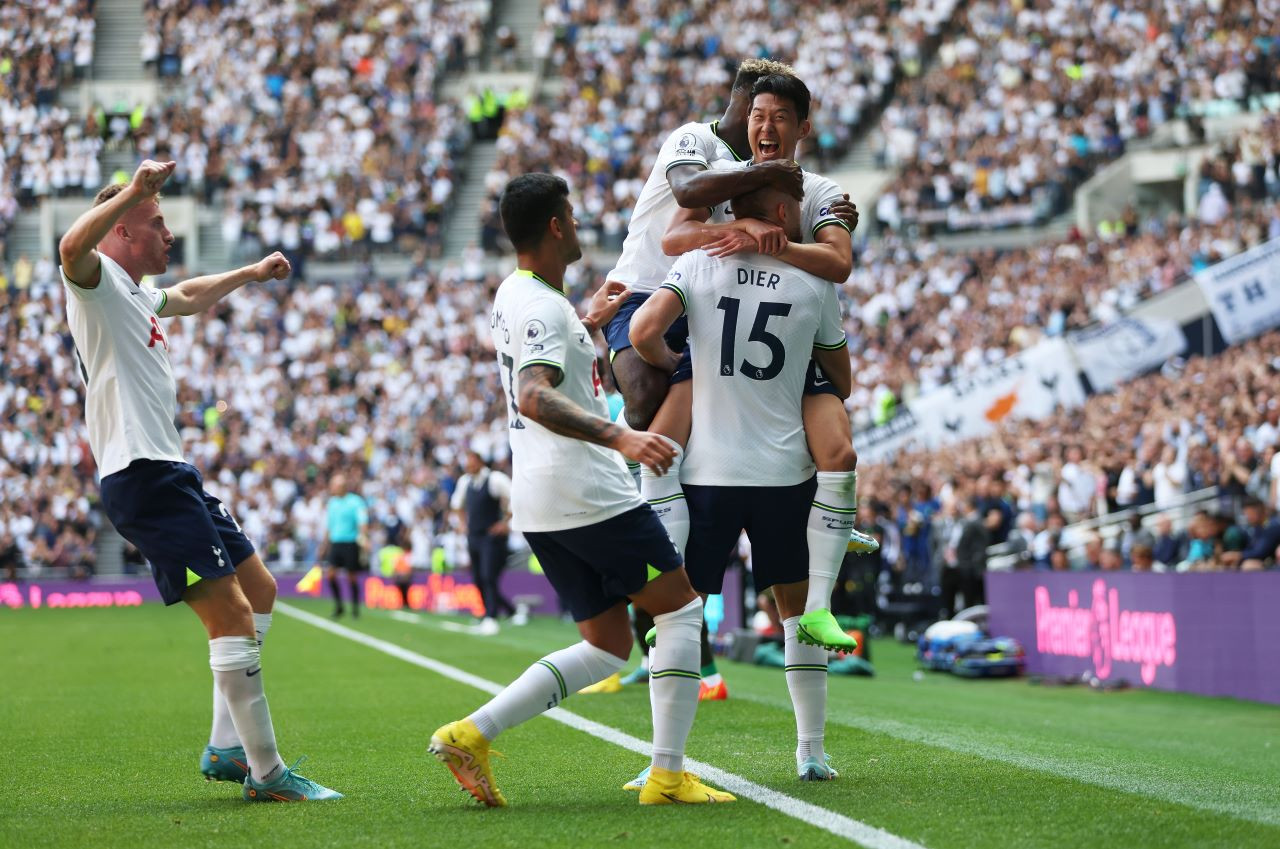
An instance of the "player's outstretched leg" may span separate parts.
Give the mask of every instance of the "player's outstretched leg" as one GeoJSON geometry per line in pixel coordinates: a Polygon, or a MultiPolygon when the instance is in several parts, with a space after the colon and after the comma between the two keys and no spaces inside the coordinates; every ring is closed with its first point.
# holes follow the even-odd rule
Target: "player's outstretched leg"
{"type": "MultiPolygon", "coordinates": [[[[235,728],[227,702],[215,680],[213,688],[213,716],[209,742],[201,757],[199,770],[209,781],[232,781],[241,785],[248,774],[248,760],[235,728]]],[[[251,606],[254,632],[260,651],[272,621],[272,611],[276,595],[276,581],[258,557],[251,557],[240,564],[236,572],[237,580],[251,606]]]]}
{"type": "MultiPolygon", "coordinates": [[[[228,703],[215,679],[213,687],[213,717],[209,742],[201,757],[200,769],[208,781],[231,781],[241,785],[248,774],[248,760],[235,728],[228,703]]],[[[252,613],[255,636],[260,650],[272,620],[272,613],[252,613]]]]}
{"type": "Polygon", "coordinates": [[[699,638],[703,615],[701,598],[695,598],[680,609],[654,617],[660,640],[651,655],[650,695],[654,733],[653,759],[649,773],[640,791],[640,804],[703,803],[735,801],[731,794],[708,787],[683,769],[685,744],[697,709],[697,691],[701,676],[696,670],[699,654],[699,638]]]}
{"type": "Polygon", "coordinates": [[[249,769],[244,782],[244,799],[252,801],[310,801],[341,798],[340,794],[305,778],[284,765],[278,753],[271,717],[264,689],[259,644],[252,632],[252,610],[234,575],[200,580],[186,591],[184,599],[202,619],[209,633],[210,661],[216,684],[226,702],[236,731],[244,750],[249,769]]]}
{"type": "MultiPolygon", "coordinates": [[[[485,705],[466,718],[441,726],[432,736],[428,750],[449,769],[459,784],[477,800],[490,807],[506,806],[506,799],[496,785],[489,760],[490,742],[503,731],[520,724],[556,706],[571,694],[618,671],[626,660],[585,640],[551,654],[534,663],[519,677],[485,705]]],[[[620,605],[617,611],[605,612],[601,617],[621,615],[619,622],[625,630],[625,605],[620,605]]]]}
{"type": "Polygon", "coordinates": [[[853,651],[857,646],[856,640],[844,633],[829,610],[830,599],[844,556],[856,513],[856,471],[828,472],[818,471],[817,488],[810,512],[806,534],[809,553],[809,583],[804,614],[798,622],[799,639],[802,643],[842,651],[853,651]]]}
{"type": "Polygon", "coordinates": [[[798,774],[801,780],[829,780],[839,775],[829,766],[824,752],[825,720],[827,693],[827,650],[819,646],[805,645],[797,638],[801,619],[798,615],[783,619],[785,676],[796,719],[797,735],[796,761],[798,774]]]}

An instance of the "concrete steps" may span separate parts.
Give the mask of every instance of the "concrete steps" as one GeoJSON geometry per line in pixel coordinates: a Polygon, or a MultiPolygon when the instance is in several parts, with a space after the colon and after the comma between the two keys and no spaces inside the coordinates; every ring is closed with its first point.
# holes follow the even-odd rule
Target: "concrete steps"
{"type": "Polygon", "coordinates": [[[532,70],[534,61],[532,47],[534,35],[540,27],[543,17],[541,0],[497,0],[494,5],[492,21],[488,29],[488,36],[483,58],[486,68],[493,70],[498,67],[496,44],[493,36],[504,24],[518,37],[517,54],[518,69],[527,71],[532,70]]]}
{"type": "Polygon", "coordinates": [[[484,182],[497,157],[496,141],[474,142],[467,153],[463,180],[459,182],[455,191],[454,203],[448,214],[448,225],[445,233],[444,254],[446,258],[459,258],[464,249],[473,243],[479,244],[481,231],[481,217],[485,210],[486,196],[484,182]]]}
{"type": "Polygon", "coordinates": [[[142,3],[138,0],[97,0],[95,11],[96,26],[94,59],[92,67],[94,80],[104,82],[142,80],[146,78],[140,55],[140,38],[145,22],[142,3]]]}
{"type": "Polygon", "coordinates": [[[27,210],[20,210],[5,237],[5,251],[8,259],[11,263],[25,254],[33,263],[45,254],[54,259],[56,246],[42,244],[40,232],[40,216],[38,208],[27,210]]]}

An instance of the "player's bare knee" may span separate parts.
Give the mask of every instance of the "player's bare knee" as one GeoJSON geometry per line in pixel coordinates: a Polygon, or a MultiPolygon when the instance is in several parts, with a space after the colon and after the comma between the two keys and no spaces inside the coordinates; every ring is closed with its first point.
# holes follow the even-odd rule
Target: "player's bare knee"
{"type": "Polygon", "coordinates": [[[857,454],[851,442],[841,442],[833,440],[830,445],[825,446],[821,457],[815,456],[814,461],[819,471],[836,472],[847,472],[856,470],[857,454]]]}
{"type": "Polygon", "coordinates": [[[780,618],[787,619],[803,614],[808,587],[808,580],[799,582],[787,584],[777,584],[772,587],[780,618]]]}
{"type": "Polygon", "coordinates": [[[276,580],[256,553],[236,566],[237,579],[253,611],[257,613],[270,613],[277,596],[278,589],[276,580]]]}
{"type": "Polygon", "coordinates": [[[638,430],[646,429],[656,414],[667,394],[667,376],[661,371],[645,363],[633,349],[629,348],[617,353],[613,362],[615,380],[626,402],[626,418],[629,426],[638,430]]]}
{"type": "Polygon", "coordinates": [[[630,629],[624,625],[616,627],[620,623],[588,620],[579,624],[579,631],[584,641],[596,648],[618,657],[624,661],[628,659],[633,641],[630,629]]]}

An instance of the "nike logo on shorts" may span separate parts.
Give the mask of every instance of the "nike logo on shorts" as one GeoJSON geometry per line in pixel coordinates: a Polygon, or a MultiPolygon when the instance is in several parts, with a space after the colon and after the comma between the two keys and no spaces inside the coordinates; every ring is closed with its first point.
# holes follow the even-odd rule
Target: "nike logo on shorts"
{"type": "Polygon", "coordinates": [[[246,677],[252,677],[258,675],[261,671],[261,665],[255,669],[251,670],[246,670],[246,677]]]}

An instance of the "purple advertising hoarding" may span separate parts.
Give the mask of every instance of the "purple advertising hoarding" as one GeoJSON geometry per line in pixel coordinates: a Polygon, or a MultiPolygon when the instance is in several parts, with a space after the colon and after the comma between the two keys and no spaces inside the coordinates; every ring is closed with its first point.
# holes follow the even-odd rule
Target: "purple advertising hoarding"
{"type": "MultiPolygon", "coordinates": [[[[150,577],[144,575],[119,581],[76,581],[34,579],[16,583],[0,583],[0,608],[45,608],[128,607],[160,601],[159,593],[150,577]]],[[[466,569],[452,574],[416,576],[409,593],[409,607],[414,610],[480,615],[483,611],[480,594],[466,569]]],[[[558,599],[544,575],[519,571],[508,571],[501,578],[502,591],[510,598],[526,603],[534,613],[558,613],[558,599]]],[[[318,568],[305,573],[277,574],[279,596],[284,599],[326,596],[325,585],[318,568]]],[[[403,608],[403,597],[394,583],[366,574],[361,585],[363,599],[369,608],[398,609],[403,608]]]]}
{"type": "MultiPolygon", "coordinates": [[[[128,607],[160,601],[159,593],[150,577],[139,576],[119,581],[92,581],[88,582],[29,580],[18,583],[0,583],[0,609],[42,608],[46,609],[128,607]]],[[[464,569],[450,574],[417,575],[409,593],[409,609],[417,611],[483,615],[483,606],[478,588],[472,583],[469,571],[464,569]]],[[[501,577],[502,592],[510,599],[527,604],[531,613],[555,615],[560,612],[556,594],[545,575],[509,569],[501,577]]],[[[327,596],[320,571],[314,569],[304,573],[277,574],[279,596],[285,599],[327,596]]],[[[390,582],[374,576],[365,576],[361,585],[362,597],[368,607],[376,609],[401,609],[404,605],[400,589],[390,582]]],[[[725,574],[725,599],[735,599],[741,596],[741,571],[734,569],[725,574]]],[[[726,604],[721,631],[741,626],[740,604],[726,604]]]]}
{"type": "Polygon", "coordinates": [[[1187,574],[1048,572],[992,572],[985,576],[991,633],[1018,638],[1025,648],[1029,674],[1074,676],[1090,673],[1105,681],[1125,680],[1135,685],[1214,696],[1229,696],[1280,704],[1280,572],[1187,574]]]}

